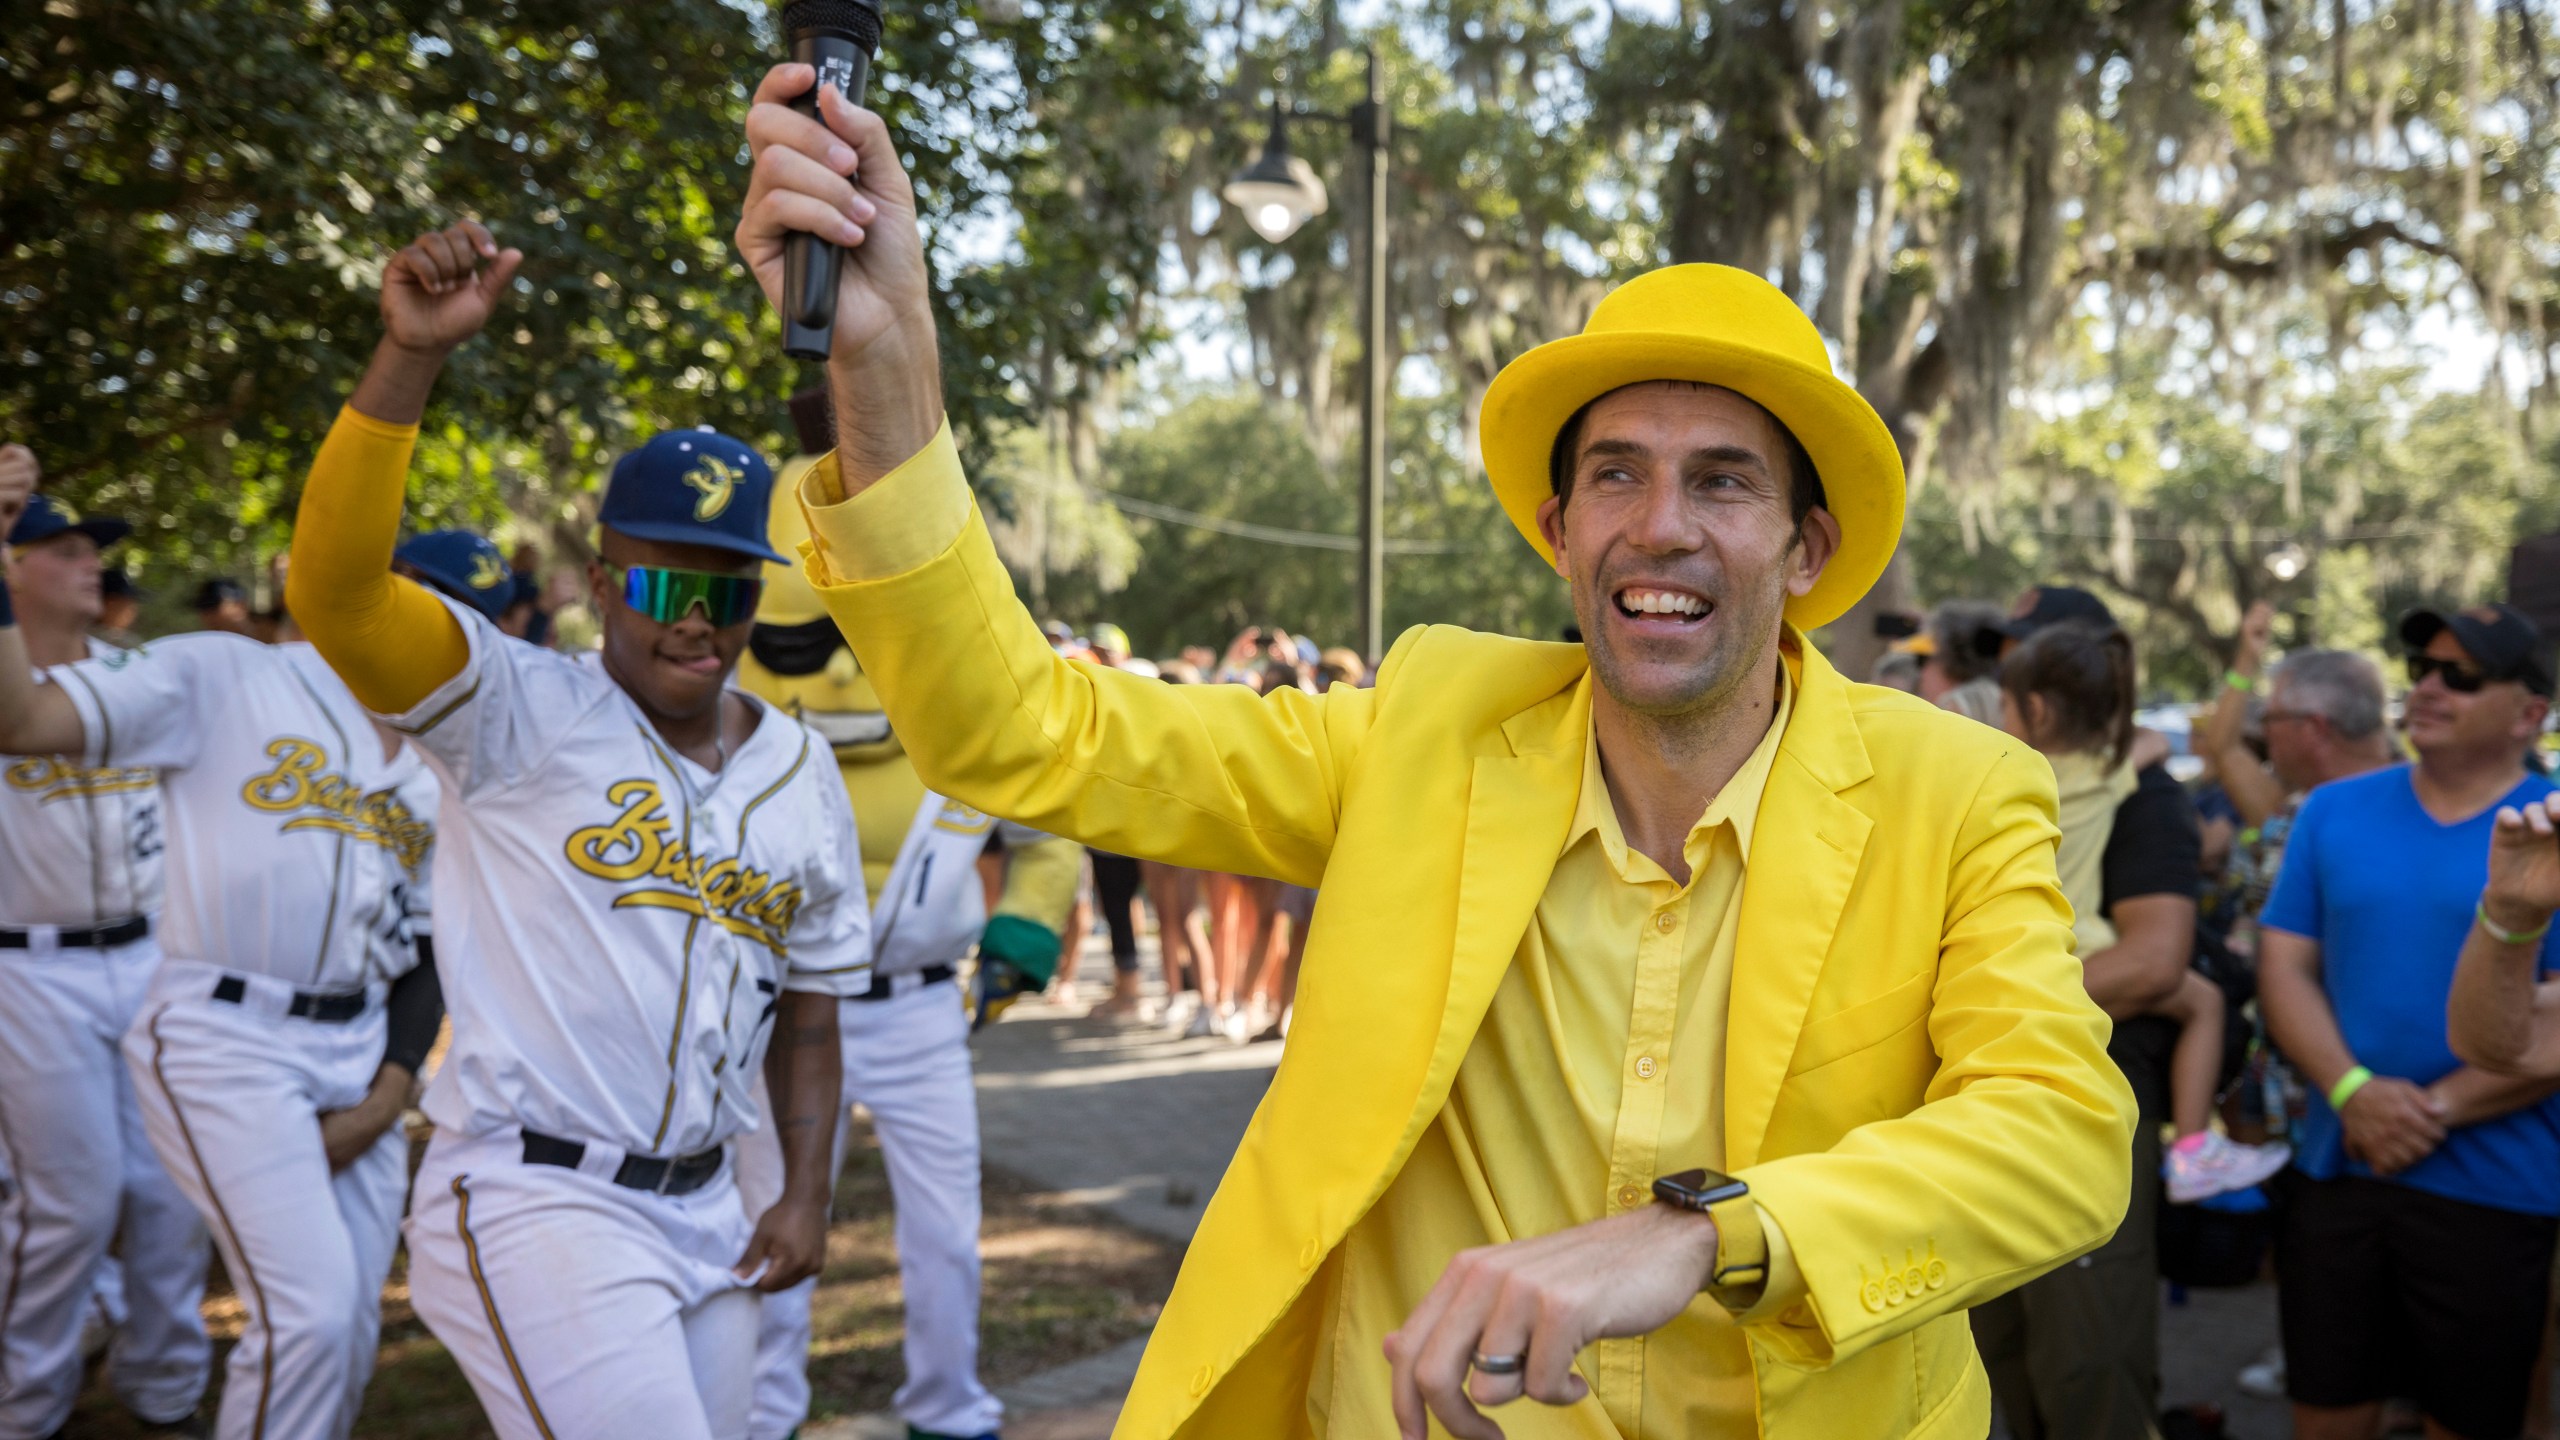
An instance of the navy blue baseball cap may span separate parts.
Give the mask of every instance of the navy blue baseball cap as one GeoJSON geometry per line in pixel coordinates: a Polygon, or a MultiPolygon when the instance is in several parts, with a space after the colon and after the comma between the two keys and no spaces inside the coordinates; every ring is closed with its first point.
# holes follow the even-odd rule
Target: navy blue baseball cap
{"type": "Polygon", "coordinates": [[[496,621],[514,597],[515,577],[498,548],[490,541],[474,533],[456,528],[421,533],[400,544],[393,553],[395,562],[406,565],[436,589],[496,621]]]}
{"type": "Polygon", "coordinates": [[[768,462],[751,447],[708,427],[661,433],[618,459],[610,474],[598,518],[603,527],[638,539],[703,546],[777,563],[791,563],[769,545],[766,528],[774,476],[768,462]]]}
{"type": "Polygon", "coordinates": [[[68,533],[84,534],[102,549],[128,536],[133,526],[127,521],[103,518],[84,519],[69,505],[50,495],[38,493],[30,497],[26,507],[10,530],[5,543],[14,546],[27,546],[68,533]]]}

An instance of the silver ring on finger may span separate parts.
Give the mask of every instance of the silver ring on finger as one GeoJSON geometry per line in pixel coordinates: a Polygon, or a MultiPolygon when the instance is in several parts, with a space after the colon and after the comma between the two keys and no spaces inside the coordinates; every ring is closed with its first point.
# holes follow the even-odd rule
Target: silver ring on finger
{"type": "Polygon", "coordinates": [[[1524,1372],[1526,1364],[1525,1354],[1489,1355],[1477,1352],[1472,1358],[1472,1368],[1475,1372],[1490,1376],[1515,1376],[1524,1372]]]}

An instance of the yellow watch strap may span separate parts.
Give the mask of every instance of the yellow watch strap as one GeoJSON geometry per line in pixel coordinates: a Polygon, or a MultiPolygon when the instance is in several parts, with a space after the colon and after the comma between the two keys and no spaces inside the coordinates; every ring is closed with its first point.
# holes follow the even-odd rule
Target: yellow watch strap
{"type": "Polygon", "coordinates": [[[1717,1248],[1708,1286],[1714,1290],[1762,1286],[1767,1280],[1769,1252],[1759,1205],[1747,1195],[1713,1205],[1707,1210],[1717,1227],[1717,1248]]]}

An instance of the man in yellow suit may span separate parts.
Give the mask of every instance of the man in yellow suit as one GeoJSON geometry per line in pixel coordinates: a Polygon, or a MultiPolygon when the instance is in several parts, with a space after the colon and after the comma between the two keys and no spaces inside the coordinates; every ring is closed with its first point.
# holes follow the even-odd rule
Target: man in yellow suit
{"type": "Polygon", "coordinates": [[[881,120],[828,94],[818,120],[787,108],[813,74],[791,65],[767,74],[746,124],[756,162],[737,241],[770,299],[795,229],[845,246],[829,367],[840,449],[804,477],[810,578],[859,653],[927,782],[983,808],[1119,853],[1321,887],[1289,1051],[1200,1227],[1118,1423],[1121,1437],[1368,1437],[1981,1436],[1991,1404],[1964,1310],[2102,1243],[2124,1210],[2134,1107],[2082,984],[2054,871],[2054,782],[2041,758],[1997,732],[1837,674],[1804,635],[1845,612],[1881,573],[1898,539],[1905,482],[1886,427],[1832,371],[1816,330],[1776,289],[1738,270],[1684,265],[1642,276],[1602,301],[1585,331],[1514,360],[1483,402],[1483,460],[1505,511],[1569,586],[1585,645],[1540,644],[1434,626],[1401,637],[1369,689],[1255,698],[1239,686],[1167,687],[1053,656],[1017,599],[972,502],[942,413],[937,346],[912,193],[881,120]]]}
{"type": "MultiPolygon", "coordinates": [[[[853,804],[872,915],[873,981],[845,1001],[842,1018],[846,1099],[870,1111],[891,1183],[905,1312],[902,1346],[906,1377],[893,1402],[918,1440],[969,1440],[996,1432],[1003,1408],[978,1377],[980,1152],[966,1016],[956,981],[957,963],[976,947],[981,1017],[1046,984],[1055,967],[1082,865],[1082,846],[1004,822],[926,789],[860,666],[796,565],[768,563],[754,630],[737,672],[740,685],[810,725],[830,742],[853,804]],[[990,915],[976,861],[1000,834],[1007,864],[1001,897],[990,915]]],[[[763,1299],[751,1440],[782,1440],[806,1420],[813,1279],[763,1299]]],[[[764,1133],[741,1142],[740,1189],[751,1213],[759,1213],[781,1182],[780,1147],[764,1133]]],[[[807,452],[779,470],[770,532],[786,554],[807,532],[790,484],[816,461],[807,452]]],[[[792,413],[806,452],[825,449],[829,427],[822,390],[794,398],[792,413]]]]}

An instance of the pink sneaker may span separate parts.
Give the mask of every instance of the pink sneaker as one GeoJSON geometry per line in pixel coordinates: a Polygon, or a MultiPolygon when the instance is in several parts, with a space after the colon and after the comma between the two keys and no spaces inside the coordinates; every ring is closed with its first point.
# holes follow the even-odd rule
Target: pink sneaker
{"type": "Polygon", "coordinates": [[[2215,1195],[2248,1189],[2273,1177],[2290,1162],[2290,1147],[2281,1143],[2250,1145],[2236,1143],[2215,1132],[2205,1131],[2182,1138],[2169,1149],[2163,1164],[2169,1202],[2176,1204],[2192,1203],[2215,1195]]]}

